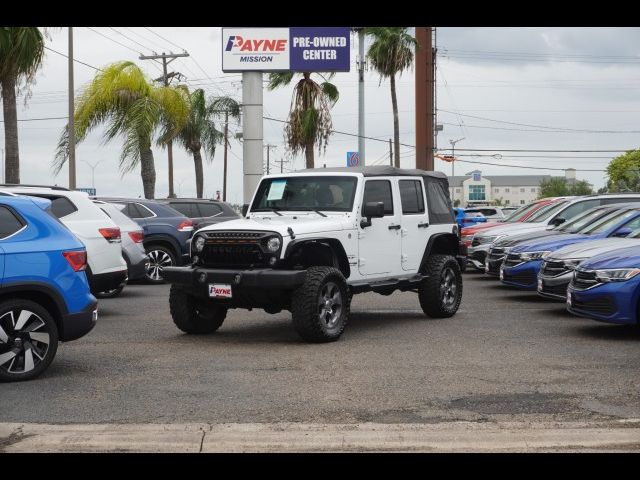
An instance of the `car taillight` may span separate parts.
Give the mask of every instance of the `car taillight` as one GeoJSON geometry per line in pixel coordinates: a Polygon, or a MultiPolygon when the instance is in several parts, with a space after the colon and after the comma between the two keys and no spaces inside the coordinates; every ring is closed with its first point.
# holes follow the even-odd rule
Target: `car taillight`
{"type": "Polygon", "coordinates": [[[193,226],[193,222],[190,220],[186,220],[182,222],[181,222],[178,227],[178,231],[182,232],[186,232],[193,231],[194,227],[193,226]]]}
{"type": "Polygon", "coordinates": [[[86,251],[66,251],[62,252],[63,255],[75,272],[81,271],[86,269],[87,263],[87,258],[86,251]]]}
{"type": "Polygon", "coordinates": [[[138,243],[142,243],[144,238],[144,234],[143,231],[130,231],[132,232],[128,232],[129,236],[133,242],[138,243]]]}
{"type": "Polygon", "coordinates": [[[106,240],[111,243],[117,243],[121,241],[121,232],[119,228],[100,228],[99,231],[106,240]]]}

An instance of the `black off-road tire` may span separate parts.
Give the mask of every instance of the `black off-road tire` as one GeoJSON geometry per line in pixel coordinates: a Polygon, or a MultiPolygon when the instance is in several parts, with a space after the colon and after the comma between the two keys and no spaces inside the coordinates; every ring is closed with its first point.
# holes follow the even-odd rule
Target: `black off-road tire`
{"type": "Polygon", "coordinates": [[[418,291],[419,302],[424,313],[428,316],[434,318],[445,318],[453,316],[457,311],[461,302],[463,285],[459,263],[455,257],[448,255],[441,255],[432,255],[427,259],[425,274],[429,276],[421,282],[418,291]],[[442,287],[445,280],[445,276],[452,278],[455,283],[455,292],[451,293],[446,287],[442,287]],[[450,293],[445,296],[448,290],[450,293]]]}
{"type": "MultiPolygon", "coordinates": [[[[19,332],[10,330],[14,327],[6,324],[6,315],[13,310],[14,320],[19,313],[26,310],[38,316],[43,322],[39,328],[34,327],[35,316],[27,321],[21,330],[33,342],[33,333],[47,333],[49,342],[45,352],[43,343],[34,342],[32,351],[39,351],[41,355],[30,354],[34,364],[33,369],[21,373],[19,367],[11,367],[11,360],[4,362],[0,366],[0,382],[9,382],[30,380],[38,376],[46,370],[54,359],[58,347],[59,335],[56,323],[51,314],[41,305],[30,300],[16,298],[0,303],[0,324],[3,328],[4,335],[7,335],[7,341],[18,336],[19,332]],[[10,373],[10,369],[16,371],[10,373]]],[[[15,352],[15,343],[8,344],[0,340],[0,356],[5,355],[10,351],[15,352]]],[[[17,358],[22,361],[22,367],[24,370],[27,364],[25,354],[28,347],[27,343],[23,342],[22,355],[17,358]]]]}
{"type": "Polygon", "coordinates": [[[182,331],[189,334],[207,334],[212,333],[219,329],[223,323],[227,313],[227,308],[221,306],[216,304],[215,300],[203,299],[193,296],[173,284],[170,289],[169,301],[170,307],[170,312],[175,325],[182,331]]]}
{"type": "Polygon", "coordinates": [[[351,292],[342,273],[334,267],[318,266],[307,268],[305,282],[292,293],[291,308],[293,325],[298,334],[306,341],[317,343],[331,342],[337,340],[343,332],[349,318],[350,310],[351,292]],[[321,308],[319,301],[325,287],[333,285],[339,290],[341,303],[339,313],[335,315],[335,323],[326,322],[320,319],[321,308]]]}

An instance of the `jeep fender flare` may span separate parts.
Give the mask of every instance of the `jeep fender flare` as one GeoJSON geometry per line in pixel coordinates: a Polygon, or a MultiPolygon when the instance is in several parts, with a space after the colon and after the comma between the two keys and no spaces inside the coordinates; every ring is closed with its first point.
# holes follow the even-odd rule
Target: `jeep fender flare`
{"type": "Polygon", "coordinates": [[[444,254],[451,255],[455,257],[459,254],[459,240],[458,236],[452,233],[444,232],[442,233],[437,233],[432,235],[429,240],[425,249],[418,271],[423,274],[428,273],[424,271],[427,260],[431,254],[444,254]]]}
{"type": "Polygon", "coordinates": [[[283,258],[286,261],[300,249],[307,247],[326,249],[330,250],[337,260],[339,269],[345,278],[349,278],[350,274],[350,266],[346,252],[342,244],[338,239],[319,237],[312,238],[306,238],[292,241],[287,245],[283,258]]]}

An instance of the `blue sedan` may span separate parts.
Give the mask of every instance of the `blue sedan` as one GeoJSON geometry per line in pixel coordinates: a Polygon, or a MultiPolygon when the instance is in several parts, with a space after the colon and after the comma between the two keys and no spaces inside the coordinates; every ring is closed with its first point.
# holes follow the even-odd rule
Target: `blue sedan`
{"type": "Polygon", "coordinates": [[[576,233],[539,238],[530,242],[523,242],[512,248],[503,263],[500,272],[500,280],[504,284],[516,287],[523,290],[537,291],[537,278],[544,258],[552,252],[577,243],[612,237],[625,237],[635,230],[640,229],[640,207],[626,207],[615,211],[585,226],[576,233]]]}
{"type": "Polygon", "coordinates": [[[618,324],[638,324],[638,311],[640,295],[640,247],[629,247],[596,256],[584,262],[575,270],[574,277],[569,285],[567,293],[567,308],[571,313],[603,322],[618,324]]]}

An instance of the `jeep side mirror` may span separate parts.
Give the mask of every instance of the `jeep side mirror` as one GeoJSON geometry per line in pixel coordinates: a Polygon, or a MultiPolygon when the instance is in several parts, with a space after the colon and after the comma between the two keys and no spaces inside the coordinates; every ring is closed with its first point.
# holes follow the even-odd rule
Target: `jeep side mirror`
{"type": "Polygon", "coordinates": [[[362,219],[360,224],[361,228],[364,228],[372,225],[371,220],[373,218],[380,218],[384,217],[384,202],[366,202],[362,210],[362,219]],[[363,219],[366,218],[366,220],[363,219]]]}
{"type": "Polygon", "coordinates": [[[249,204],[243,204],[241,211],[242,212],[242,216],[245,217],[248,211],[249,204]]]}
{"type": "Polygon", "coordinates": [[[632,231],[632,229],[627,227],[623,227],[619,229],[612,235],[615,237],[627,237],[632,231]]]}

